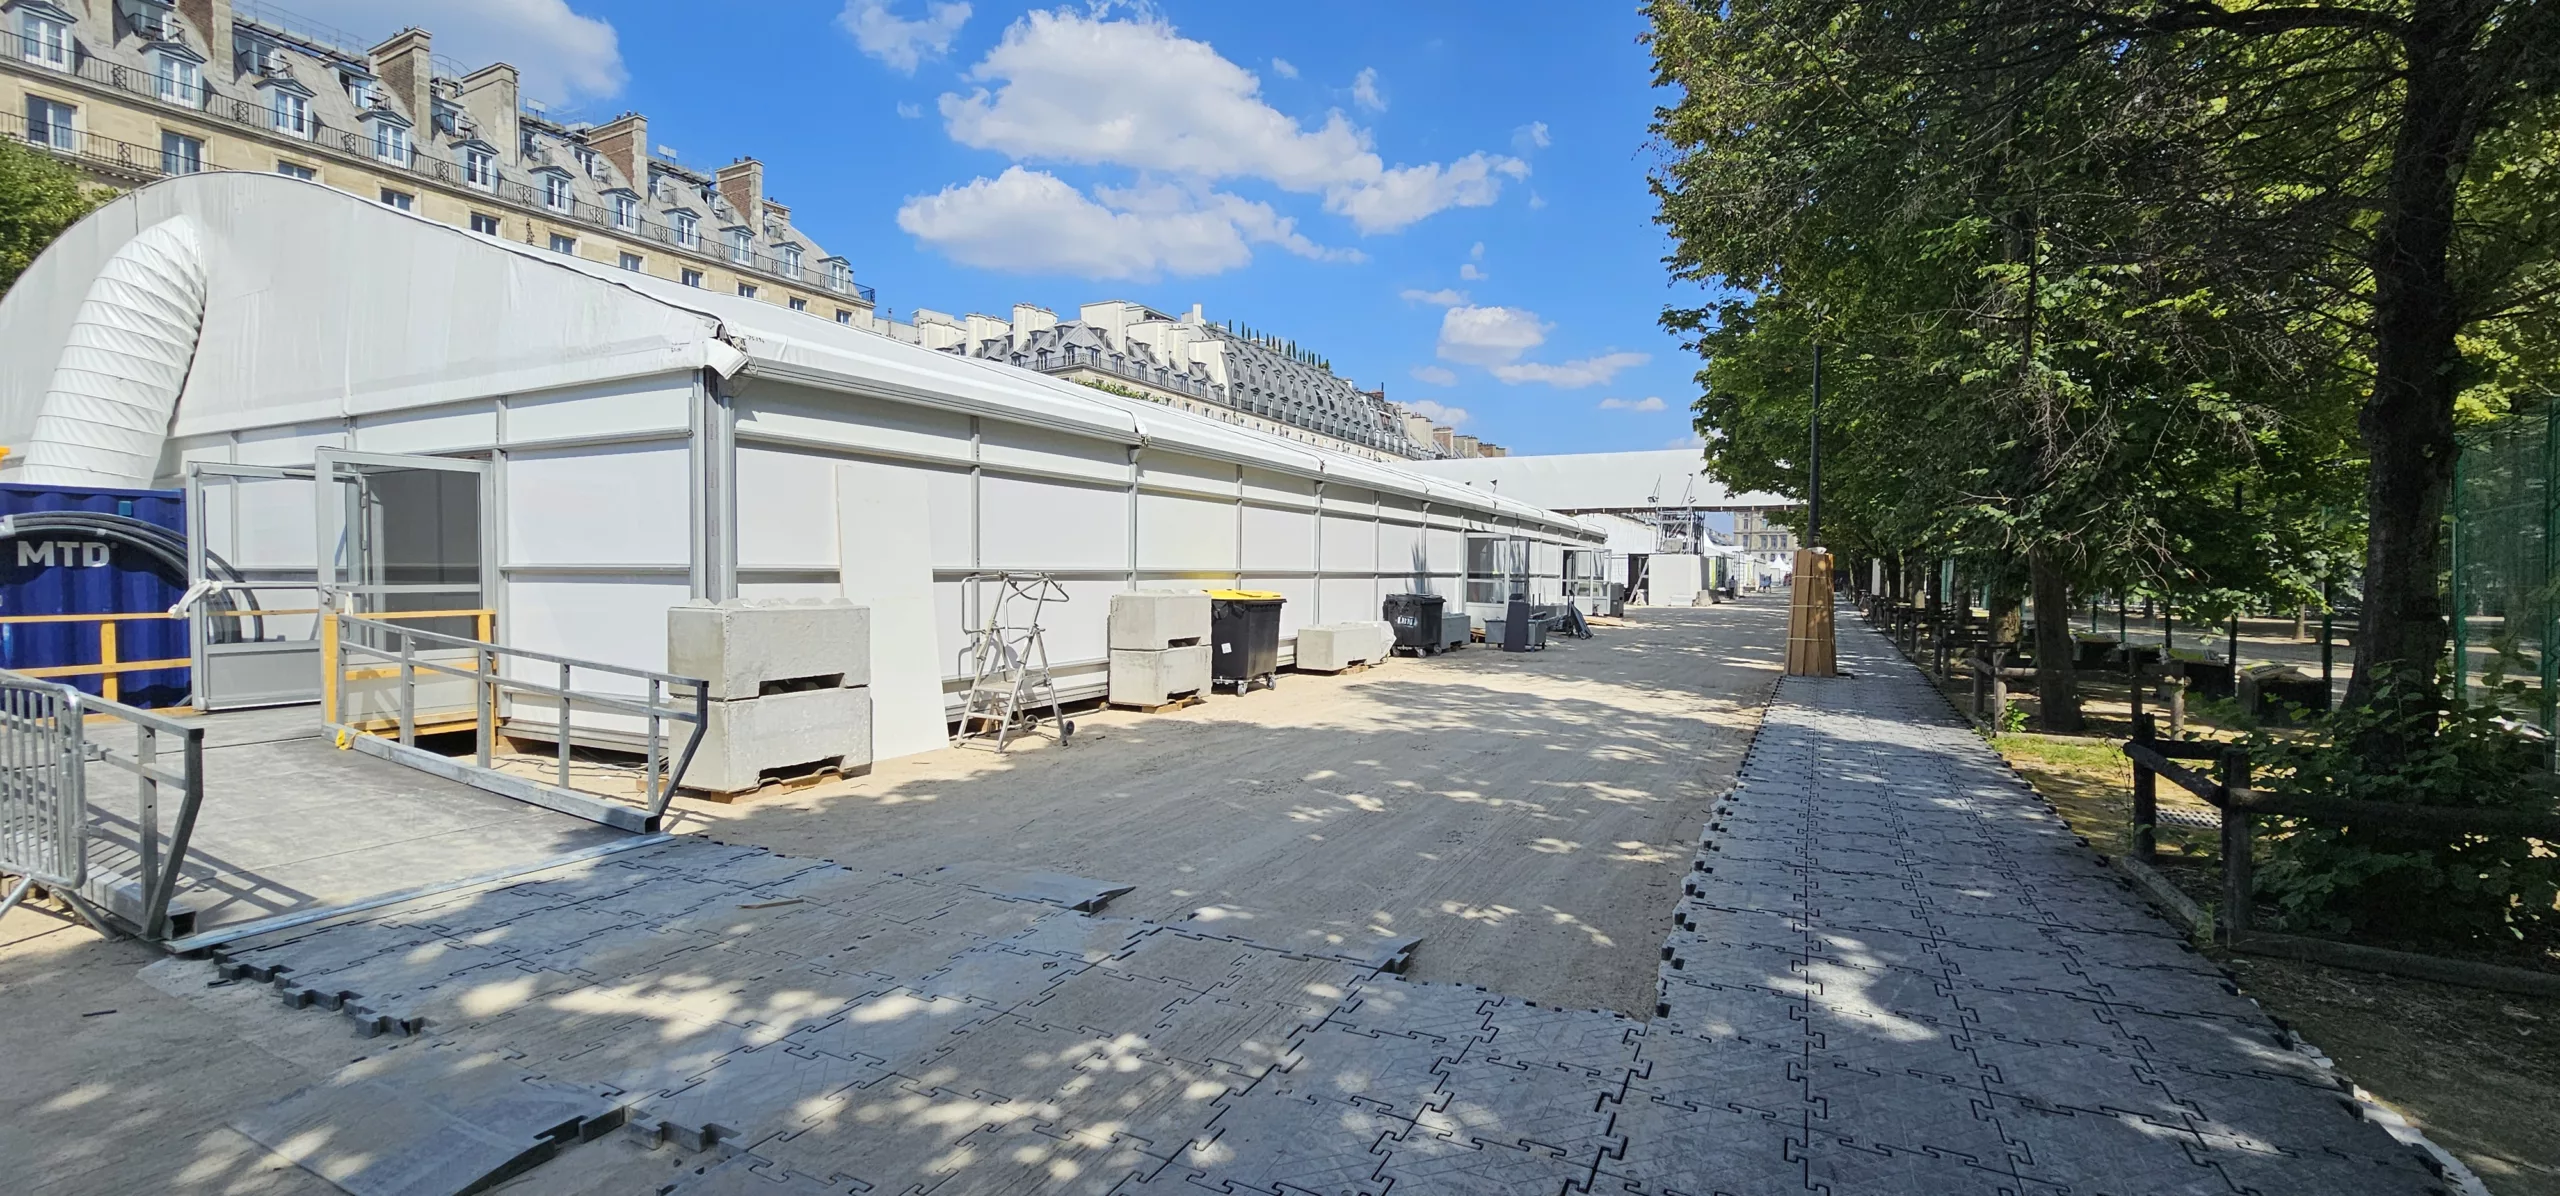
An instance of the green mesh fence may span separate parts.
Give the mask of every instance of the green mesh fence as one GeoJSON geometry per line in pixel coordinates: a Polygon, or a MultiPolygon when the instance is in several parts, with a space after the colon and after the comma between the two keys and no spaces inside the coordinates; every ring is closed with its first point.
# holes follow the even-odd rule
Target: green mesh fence
{"type": "Polygon", "coordinates": [[[2560,692],[2560,657],[2545,649],[2555,638],[2555,584],[2560,574],[2560,430],[2547,407],[2499,423],[2467,438],[2457,468],[2452,507],[2453,562],[2450,581],[2454,674],[2464,696],[2474,701],[2492,701],[2549,732],[2554,726],[2553,697],[2560,692]]]}

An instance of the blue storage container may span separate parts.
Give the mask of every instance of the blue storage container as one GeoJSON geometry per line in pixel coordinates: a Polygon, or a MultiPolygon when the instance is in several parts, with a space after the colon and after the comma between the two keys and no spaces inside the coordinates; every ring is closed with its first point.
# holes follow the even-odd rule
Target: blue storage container
{"type": "MultiPolygon", "coordinates": [[[[46,532],[0,541],[0,616],[164,612],[182,598],[188,583],[183,571],[138,548],[72,532],[46,532]]],[[[183,542],[186,526],[183,492],[0,484],[0,516],[65,510],[121,515],[171,530],[183,542]]],[[[22,624],[0,623],[0,668],[15,670],[99,663],[99,622],[22,624]]],[[[118,658],[123,661],[186,659],[191,655],[189,620],[142,619],[117,622],[118,658]]],[[[184,667],[120,674],[120,701],[143,707],[177,707],[190,701],[190,671],[184,667]]],[[[90,694],[101,694],[102,676],[57,678],[90,694]]]]}

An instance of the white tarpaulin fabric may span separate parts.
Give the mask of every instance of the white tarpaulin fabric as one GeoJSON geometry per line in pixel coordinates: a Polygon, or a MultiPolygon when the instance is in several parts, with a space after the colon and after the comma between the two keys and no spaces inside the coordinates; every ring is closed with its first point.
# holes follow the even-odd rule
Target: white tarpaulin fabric
{"type": "Polygon", "coordinates": [[[1798,504],[1781,496],[1761,493],[1733,493],[1705,473],[1702,452],[1694,448],[1631,452],[1518,456],[1417,462],[1408,467],[1417,473],[1551,510],[1572,511],[1709,508],[1718,509],[1791,507],[1798,504]]]}
{"type": "Polygon", "coordinates": [[[91,283],[74,317],[27,440],[19,480],[34,484],[144,488],[153,481],[171,420],[195,353],[206,302],[206,276],[199,233],[192,220],[180,215],[153,225],[116,251],[91,283]]]}

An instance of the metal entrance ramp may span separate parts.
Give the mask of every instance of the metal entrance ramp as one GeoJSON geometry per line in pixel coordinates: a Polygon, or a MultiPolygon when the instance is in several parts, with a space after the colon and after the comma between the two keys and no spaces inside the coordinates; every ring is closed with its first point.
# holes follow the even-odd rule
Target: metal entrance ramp
{"type": "MultiPolygon", "coordinates": [[[[168,930],[172,948],[224,938],[258,927],[497,877],[654,840],[336,746],[313,707],[304,706],[222,713],[171,720],[187,728],[201,728],[203,801],[179,872],[168,930]]],[[[93,762],[88,795],[92,817],[87,850],[91,876],[142,876],[138,814],[130,785],[116,784],[93,762]]]]}

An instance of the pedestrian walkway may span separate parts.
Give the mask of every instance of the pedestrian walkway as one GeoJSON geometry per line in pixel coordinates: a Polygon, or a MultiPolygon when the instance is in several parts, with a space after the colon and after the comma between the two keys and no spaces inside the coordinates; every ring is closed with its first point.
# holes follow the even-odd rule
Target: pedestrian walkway
{"type": "Polygon", "coordinates": [[[942,870],[895,876],[691,839],[580,863],[529,880],[235,945],[214,965],[175,962],[213,1014],[262,985],[385,1034],[370,1053],[326,1081],[234,1116],[236,1131],[360,1196],[470,1191],[714,1194],[920,1193],[1727,1194],[2423,1193],[2442,1186],[2420,1156],[2359,1116],[2346,1091],[2130,894],[1881,641],[1849,629],[1841,656],[1855,678],[1784,684],[1734,791],[1708,826],[1660,964],[1662,1002],[1650,1024],[1613,1014],[1553,1009],[1463,985],[1411,983],[1380,971],[1391,960],[1292,952],[1195,925],[1092,916],[1066,908],[1075,886],[942,870]],[[202,990],[212,967],[236,983],[202,990]]]}
{"type": "Polygon", "coordinates": [[[2362,1117],[2342,1086],[2132,895],[1879,635],[1843,627],[1840,659],[1852,678],[1785,681],[1763,724],[1736,791],[1714,817],[1665,952],[1663,996],[1617,1124],[1628,1150],[1600,1167],[1641,1192],[2416,1193],[2442,1186],[2423,1156],[2362,1117]]]}

